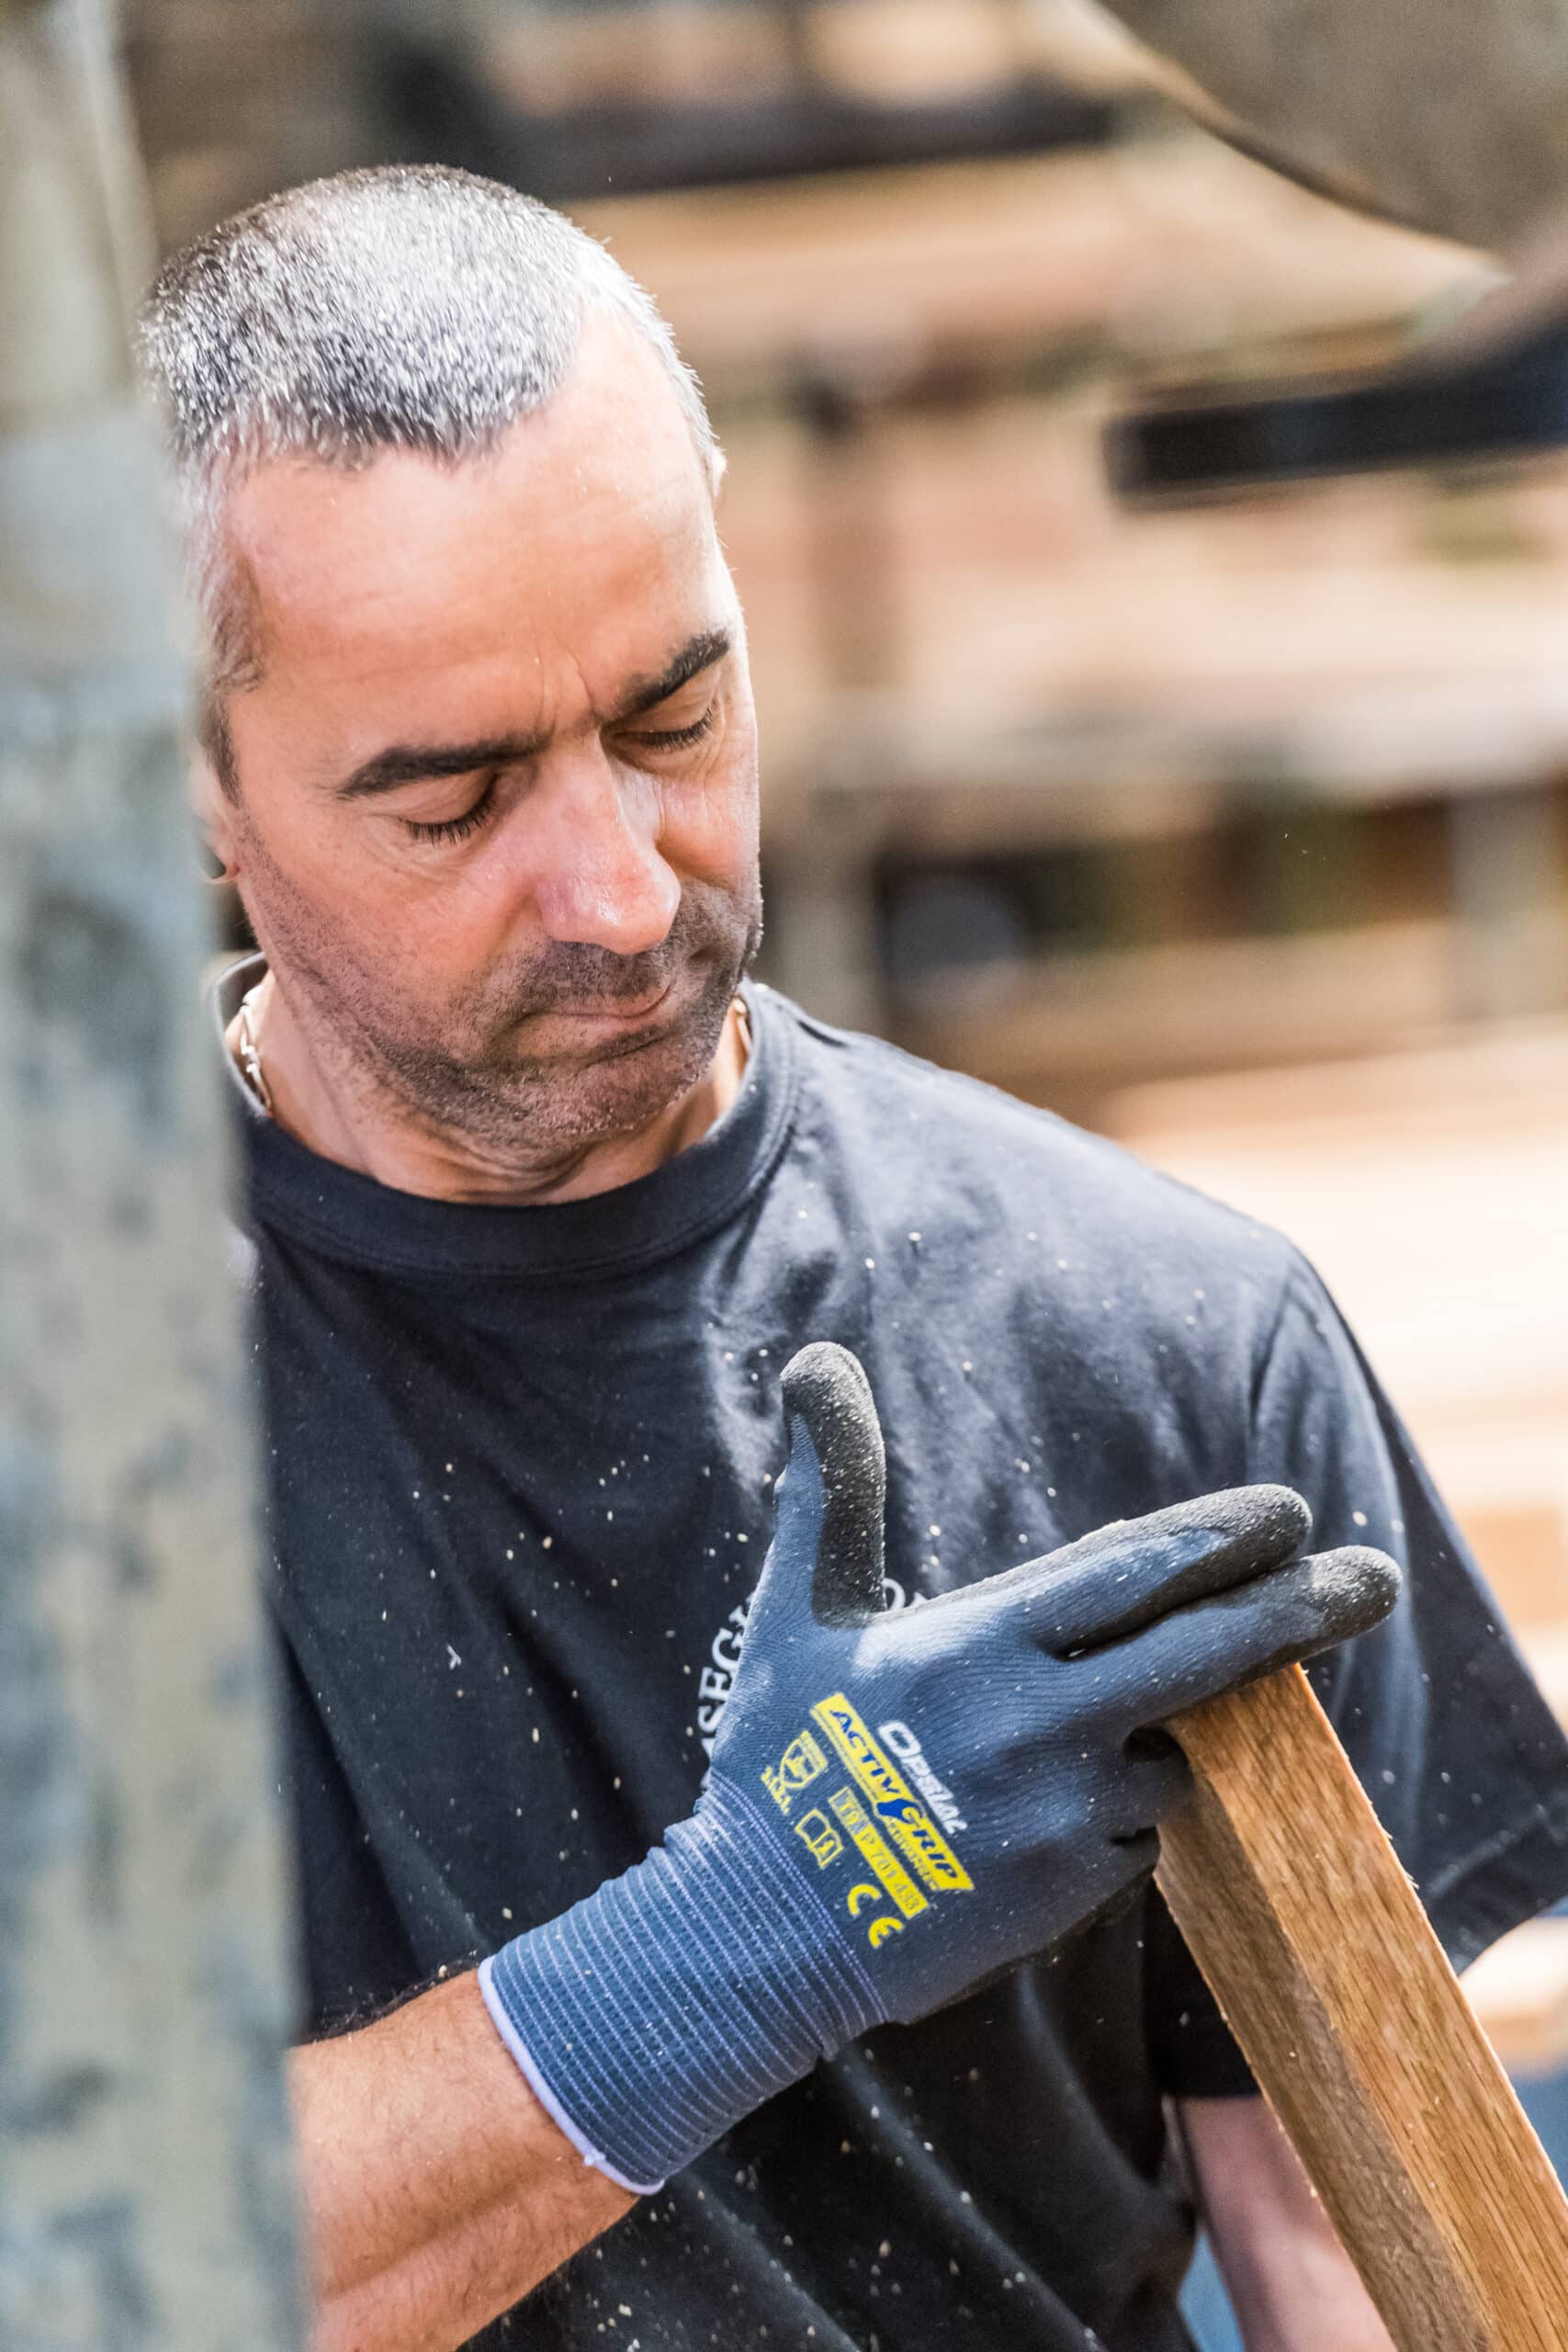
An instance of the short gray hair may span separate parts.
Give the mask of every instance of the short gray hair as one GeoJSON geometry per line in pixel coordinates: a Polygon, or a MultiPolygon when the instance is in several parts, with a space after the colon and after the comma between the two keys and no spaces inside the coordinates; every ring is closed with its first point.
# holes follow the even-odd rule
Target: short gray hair
{"type": "Polygon", "coordinates": [[[627,320],[655,350],[666,369],[705,465],[716,480],[719,459],[700,388],[652,300],[596,241],[552,209],[507,187],[456,170],[421,165],[355,170],[277,194],[215,227],[163,266],[145,303],[139,337],[144,370],[165,422],[196,601],[207,637],[207,739],[226,786],[234,785],[220,697],[258,674],[251,605],[223,547],[222,502],[236,481],[265,459],[293,454],[355,469],[388,447],[418,451],[448,464],[491,448],[515,422],[543,405],[567,375],[586,314],[608,311],[627,320]]]}

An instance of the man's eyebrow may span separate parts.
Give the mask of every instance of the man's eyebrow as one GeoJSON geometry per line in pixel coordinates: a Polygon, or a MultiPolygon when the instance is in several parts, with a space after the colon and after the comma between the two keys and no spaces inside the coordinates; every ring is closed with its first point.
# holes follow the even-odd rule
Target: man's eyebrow
{"type": "MultiPolygon", "coordinates": [[[[537,755],[548,743],[548,735],[536,733],[483,738],[458,743],[392,745],[369,757],[333,787],[334,797],[349,800],[388,793],[409,784],[475,774],[484,769],[521,763],[537,755]]],[[[611,717],[617,722],[652,710],[730,651],[733,639],[728,629],[719,628],[698,633],[677,652],[660,675],[632,689],[611,717]]]]}
{"type": "Polygon", "coordinates": [[[335,797],[347,800],[387,793],[411,783],[464,775],[485,768],[520,763],[537,754],[549,738],[536,734],[485,738],[460,743],[390,746],[372,756],[333,787],[335,797]]]}
{"type": "Polygon", "coordinates": [[[696,676],[726,657],[731,650],[732,639],[729,629],[720,628],[701,632],[689,640],[673,657],[660,676],[633,689],[612,716],[618,721],[649,712],[669,698],[696,676]]]}

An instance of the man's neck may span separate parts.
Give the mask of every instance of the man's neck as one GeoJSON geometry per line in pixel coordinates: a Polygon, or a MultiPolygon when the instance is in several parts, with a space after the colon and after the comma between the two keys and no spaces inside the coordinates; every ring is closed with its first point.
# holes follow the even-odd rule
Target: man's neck
{"type": "MultiPolygon", "coordinates": [[[[287,1132],[316,1154],[395,1189],[439,1200],[512,1205],[542,1204],[586,1198],[637,1180],[698,1141],[728,1110],[739,1090],[749,1051],[748,1023],[740,1000],[732,1004],[715,1058],[697,1086],[640,1129],[567,1155],[525,1159],[509,1153],[503,1165],[463,1139],[411,1121],[405,1110],[333,1067],[318,1053],[269,971],[250,998],[250,1035],[271,1114],[287,1132]]],[[[241,1065],[242,1016],[237,1014],[226,1032],[230,1048],[241,1065]]]]}

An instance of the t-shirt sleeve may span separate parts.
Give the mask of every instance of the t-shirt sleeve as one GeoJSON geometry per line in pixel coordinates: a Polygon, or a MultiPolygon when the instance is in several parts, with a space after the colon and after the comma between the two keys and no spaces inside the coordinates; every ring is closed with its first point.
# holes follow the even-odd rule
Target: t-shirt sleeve
{"type": "MultiPolygon", "coordinates": [[[[1452,1962],[1461,1968],[1506,1931],[1568,1894],[1568,1746],[1518,1654],[1476,1565],[1337,1307],[1310,1267],[1292,1252],[1275,1323],[1256,1370],[1249,1476],[1296,1487],[1314,1512],[1314,1549],[1365,1543],[1390,1552],[1404,1568],[1405,1592],[1385,1625],[1311,1666],[1310,1677],[1452,1962]]],[[[1165,2087],[1176,2096],[1224,2096],[1250,2087],[1244,2066],[1168,1917],[1151,1917],[1150,2045],[1165,2087]]]]}

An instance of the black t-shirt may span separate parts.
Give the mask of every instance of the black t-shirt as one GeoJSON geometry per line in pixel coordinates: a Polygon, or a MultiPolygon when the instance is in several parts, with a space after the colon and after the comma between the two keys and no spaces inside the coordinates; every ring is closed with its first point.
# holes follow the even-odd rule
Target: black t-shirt
{"type": "MultiPolygon", "coordinates": [[[[315,1158],[269,1122],[243,1091],[286,1716],[311,2026],[340,2024],[546,1920],[639,1858],[694,1802],[768,1532],[784,1443],[777,1376],[797,1345],[826,1337],[852,1347],[867,1368],[887,1435],[890,1597],[905,1603],[1045,1551],[1104,1522],[1250,1479],[1284,1480],[1309,1498],[1322,1544],[1370,1541],[1409,1563],[1409,1591],[1390,1624],[1314,1671],[1319,1690],[1451,1953],[1462,1959],[1568,1890],[1566,1751],[1394,1419],[1313,1273],[1285,1242],[1052,1117],[867,1039],[835,1033],[758,989],[752,1059],[735,1106],[698,1145],[637,1183],[581,1203],[519,1209],[416,1199],[315,1158]]],[[[1188,2343],[1173,2301],[1190,2247],[1190,2214],[1171,2164],[1161,2096],[1244,2090],[1246,2072],[1155,1894],[919,2028],[886,2027],[750,2119],[477,2342],[544,2347],[810,2347],[810,2352],[1057,2352],[1096,2342],[1126,2352],[1174,2352],[1188,2343]]]]}

